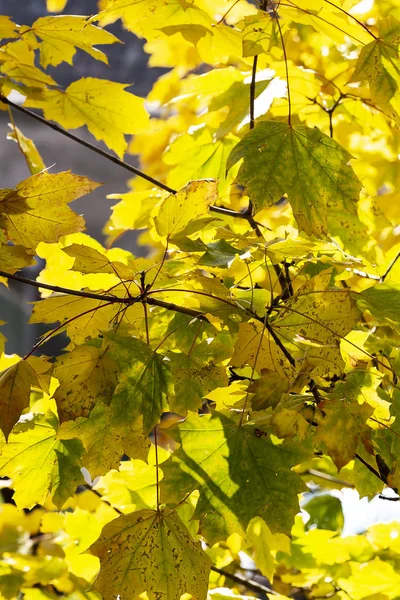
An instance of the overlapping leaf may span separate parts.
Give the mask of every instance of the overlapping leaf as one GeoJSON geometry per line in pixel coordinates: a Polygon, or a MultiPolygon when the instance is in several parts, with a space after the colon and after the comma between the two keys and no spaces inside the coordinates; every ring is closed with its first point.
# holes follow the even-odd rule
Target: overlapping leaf
{"type": "Polygon", "coordinates": [[[290,531],[298,506],[297,494],[304,489],[301,479],[291,471],[291,467],[304,459],[307,454],[305,450],[291,443],[277,444],[265,437],[257,437],[254,424],[239,424],[240,417],[228,416],[220,412],[213,415],[190,415],[184,422],[169,428],[168,432],[181,446],[162,467],[164,479],[161,485],[163,501],[179,503],[183,495],[195,489],[201,490],[194,518],[201,518],[201,530],[211,544],[234,533],[245,530],[250,520],[256,516],[261,516],[273,531],[290,531]]]}
{"type": "Polygon", "coordinates": [[[206,599],[210,564],[209,559],[201,548],[200,543],[193,540],[188,531],[175,512],[166,509],[162,511],[144,510],[121,516],[105,527],[99,540],[89,548],[91,552],[101,559],[101,571],[95,585],[97,590],[105,597],[116,593],[122,596],[135,596],[146,591],[150,600],[156,600],[162,596],[167,600],[179,600],[182,594],[189,593],[200,600],[206,599]]]}
{"type": "Polygon", "coordinates": [[[335,141],[331,139],[316,128],[312,129],[302,125],[292,127],[280,122],[260,122],[256,128],[247,133],[232,151],[227,162],[228,170],[243,158],[236,181],[246,187],[248,193],[258,208],[269,206],[278,201],[284,194],[288,195],[299,228],[309,234],[321,236],[327,233],[327,214],[331,201],[340,202],[344,209],[355,215],[361,185],[349,163],[351,155],[335,141]]]}

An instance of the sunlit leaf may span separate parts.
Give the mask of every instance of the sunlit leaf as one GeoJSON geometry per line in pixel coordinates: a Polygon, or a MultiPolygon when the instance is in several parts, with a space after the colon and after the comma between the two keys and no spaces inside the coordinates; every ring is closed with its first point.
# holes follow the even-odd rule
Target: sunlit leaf
{"type": "Polygon", "coordinates": [[[104,141],[109,148],[115,151],[118,156],[122,157],[126,151],[127,145],[124,134],[136,133],[145,129],[148,123],[148,116],[142,99],[126,91],[128,85],[90,77],[86,77],[72,83],[63,91],[55,89],[44,91],[29,100],[29,106],[42,108],[46,118],[57,122],[65,128],[74,129],[86,125],[96,139],[104,141]],[[114,110],[109,110],[112,105],[114,110]]]}
{"type": "MultiPolygon", "coordinates": [[[[29,30],[33,32],[41,41],[40,48],[40,61],[42,66],[46,69],[49,65],[56,66],[64,61],[72,65],[74,56],[76,52],[76,48],[83,50],[93,57],[106,63],[108,62],[107,57],[102,51],[94,47],[96,45],[116,43],[118,39],[110,33],[91,24],[87,24],[87,18],[75,15],[55,16],[41,17],[34,22],[29,30]]],[[[55,12],[63,9],[56,9],[54,6],[50,11],[55,12]]]]}
{"type": "Polygon", "coordinates": [[[158,215],[155,219],[155,225],[159,235],[169,237],[175,235],[184,229],[191,222],[196,219],[207,215],[209,206],[217,199],[217,182],[214,180],[201,180],[199,181],[192,181],[176,194],[171,194],[162,203],[158,215]]]}
{"type": "Polygon", "coordinates": [[[321,236],[327,233],[327,215],[331,201],[340,202],[344,209],[354,214],[361,185],[349,163],[351,155],[335,141],[331,139],[316,128],[312,129],[302,125],[292,127],[280,122],[261,122],[240,141],[230,154],[227,165],[228,169],[243,159],[237,178],[238,183],[245,186],[249,195],[258,208],[269,206],[278,201],[283,195],[287,194],[299,227],[307,233],[321,236]]]}
{"type": "Polygon", "coordinates": [[[1,448],[0,463],[0,474],[12,478],[15,491],[14,499],[18,507],[25,508],[31,508],[36,504],[43,504],[49,494],[59,508],[74,491],[83,478],[80,471],[79,462],[83,452],[83,447],[80,441],[75,439],[64,440],[56,415],[50,411],[45,414],[32,415],[16,426],[9,437],[8,444],[3,443],[1,448]],[[24,464],[28,464],[30,468],[20,468],[24,464]]]}
{"type": "Polygon", "coordinates": [[[55,242],[62,236],[77,231],[82,231],[85,226],[84,219],[76,214],[68,207],[68,203],[94,190],[100,185],[82,176],[75,175],[68,171],[59,174],[39,173],[21,182],[13,189],[4,189],[0,191],[0,226],[5,229],[8,239],[15,244],[20,244],[28,248],[35,249],[40,241],[55,242]]]}

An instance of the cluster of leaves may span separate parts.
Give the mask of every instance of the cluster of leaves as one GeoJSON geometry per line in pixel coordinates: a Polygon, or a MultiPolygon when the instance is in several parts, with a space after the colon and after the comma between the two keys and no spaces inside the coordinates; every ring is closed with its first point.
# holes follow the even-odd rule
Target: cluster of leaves
{"type": "MultiPolygon", "coordinates": [[[[13,278],[41,288],[42,299],[34,303],[30,322],[53,326],[25,358],[3,353],[0,362],[0,474],[16,505],[0,505],[0,598],[55,599],[136,598],[167,599],[243,596],[243,577],[237,576],[246,554],[272,587],[245,582],[248,595],[264,592],[289,597],[352,599],[398,597],[400,560],[399,526],[378,524],[362,535],[341,538],[342,521],[332,496],[310,502],[308,525],[298,518],[300,496],[310,483],[352,487],[369,498],[389,487],[400,488],[399,439],[400,299],[399,223],[400,11],[395,0],[359,3],[355,0],[258,0],[99,0],[96,16],[42,16],[30,26],[18,25],[8,16],[0,17],[1,108],[10,113],[10,139],[17,143],[32,174],[13,189],[0,189],[0,274],[3,285],[13,278]],[[117,201],[105,229],[107,248],[83,233],[86,223],[68,204],[100,185],[78,174],[49,172],[35,146],[13,122],[16,92],[24,97],[22,109],[62,132],[84,126],[120,158],[109,158],[135,172],[123,159],[126,152],[137,155],[141,165],[126,194],[110,196],[117,201]],[[145,101],[125,89],[129,86],[87,76],[62,89],[46,69],[73,62],[77,48],[106,63],[107,55],[96,47],[119,42],[105,27],[118,19],[134,34],[144,39],[151,66],[168,67],[145,101]],[[150,251],[145,259],[118,247],[120,236],[132,229],[141,230],[139,242],[150,251]],[[70,342],[60,357],[41,355],[43,342],[63,332],[70,342]],[[37,255],[47,263],[35,282],[15,274],[34,263],[37,255]]],[[[66,0],[47,0],[49,11],[63,10],[66,0]]]]}

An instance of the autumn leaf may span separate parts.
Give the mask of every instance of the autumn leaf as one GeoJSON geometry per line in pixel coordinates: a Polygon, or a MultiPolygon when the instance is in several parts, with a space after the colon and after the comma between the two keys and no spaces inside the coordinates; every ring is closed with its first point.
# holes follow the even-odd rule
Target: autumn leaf
{"type": "Polygon", "coordinates": [[[102,348],[86,345],[76,347],[73,351],[58,357],[54,367],[54,376],[59,380],[60,384],[55,393],[54,397],[57,403],[58,413],[61,421],[88,416],[96,401],[101,400],[107,405],[110,401],[117,382],[118,366],[110,357],[107,352],[107,347],[102,348]]]}
{"type": "Polygon", "coordinates": [[[25,267],[35,264],[33,256],[27,251],[25,247],[19,245],[15,246],[5,245],[0,245],[0,269],[12,274],[25,267]]]}
{"type": "Polygon", "coordinates": [[[125,422],[133,422],[143,415],[143,424],[144,432],[148,433],[158,422],[161,415],[167,407],[166,401],[168,390],[168,377],[169,369],[161,354],[151,350],[149,346],[140,340],[133,338],[118,338],[111,355],[118,361],[125,361],[124,356],[130,351],[130,359],[126,369],[124,369],[124,376],[115,390],[110,406],[116,416],[116,421],[125,422]],[[136,360],[131,360],[133,351],[136,360]]]}
{"type": "Polygon", "coordinates": [[[248,387],[248,392],[252,393],[251,403],[254,410],[262,410],[268,407],[275,407],[279,402],[283,394],[289,390],[289,381],[275,372],[268,369],[261,369],[261,373],[260,378],[254,380],[248,387]]]}
{"type": "Polygon", "coordinates": [[[7,438],[13,427],[20,417],[23,410],[29,406],[30,389],[32,385],[38,385],[38,380],[35,372],[29,364],[25,361],[21,360],[4,371],[0,375],[0,390],[1,394],[0,413],[0,417],[1,429],[7,438]]]}
{"type": "Polygon", "coordinates": [[[209,206],[217,199],[217,182],[214,180],[200,180],[190,182],[181,190],[175,194],[170,194],[162,203],[158,215],[155,219],[155,225],[158,233],[162,236],[171,237],[177,234],[185,228],[191,222],[196,219],[207,215],[209,206]]]}
{"type": "Polygon", "coordinates": [[[1,69],[3,73],[13,80],[15,80],[19,83],[32,88],[44,88],[48,85],[53,86],[57,86],[57,84],[51,76],[45,73],[35,66],[35,52],[22,40],[17,40],[10,43],[0,48],[0,59],[1,69]]]}
{"type": "Polygon", "coordinates": [[[30,106],[43,109],[46,119],[53,120],[57,122],[65,128],[74,129],[86,125],[96,139],[104,141],[109,148],[115,151],[118,156],[122,158],[127,148],[125,134],[137,133],[145,129],[148,124],[148,116],[142,99],[126,91],[128,85],[90,77],[86,77],[72,83],[63,91],[54,89],[44,91],[32,97],[26,104],[30,106]]]}
{"type": "Polygon", "coordinates": [[[325,236],[327,232],[327,215],[330,203],[340,201],[344,210],[354,213],[361,186],[349,162],[351,155],[335,141],[331,139],[316,128],[312,129],[302,125],[291,127],[283,123],[270,121],[259,123],[256,128],[247,133],[232,151],[227,161],[227,169],[232,168],[240,159],[244,159],[236,179],[237,183],[245,186],[249,195],[259,209],[274,204],[285,194],[287,194],[300,230],[319,236],[325,236]]]}
{"type": "Polygon", "coordinates": [[[143,433],[142,417],[134,423],[129,421],[117,422],[110,408],[101,402],[98,402],[88,417],[80,417],[74,421],[63,422],[63,439],[79,439],[86,450],[82,458],[82,464],[89,472],[93,478],[103,475],[111,469],[117,467],[123,454],[127,454],[133,458],[144,460],[148,457],[150,442],[147,435],[143,433]]]}
{"type": "Polygon", "coordinates": [[[399,300],[400,296],[400,287],[397,285],[381,283],[380,285],[371,287],[361,292],[357,297],[357,304],[361,310],[369,310],[376,321],[380,324],[388,324],[399,331],[400,329],[400,304],[399,300]]]}
{"type": "Polygon", "coordinates": [[[6,189],[0,190],[0,226],[4,229],[9,240],[33,250],[34,250],[40,241],[55,242],[62,236],[77,231],[82,231],[85,227],[84,219],[76,214],[68,207],[68,203],[94,190],[101,185],[81,176],[77,176],[68,171],[59,174],[39,173],[21,182],[13,189],[6,189]]]}
{"type": "MultiPolygon", "coordinates": [[[[21,36],[26,32],[32,32],[41,40],[40,49],[40,63],[46,69],[49,65],[56,66],[64,61],[71,65],[77,48],[86,52],[91,56],[108,64],[107,56],[100,50],[93,46],[99,45],[115,43],[119,41],[114,35],[92,24],[87,24],[86,18],[82,16],[72,15],[64,15],[62,16],[56,16],[41,17],[35,21],[29,29],[21,28],[21,36]]],[[[52,8],[50,12],[55,12],[62,9],[56,9],[52,8]]]]}
{"type": "Polygon", "coordinates": [[[50,12],[58,12],[62,11],[65,7],[68,1],[69,0],[46,0],[47,6],[47,10],[50,12]]]}
{"type": "Polygon", "coordinates": [[[362,48],[353,74],[350,78],[350,82],[368,81],[372,101],[398,121],[400,114],[399,96],[400,60],[398,48],[400,40],[400,22],[391,14],[387,18],[379,20],[379,36],[362,48]]]}
{"type": "Polygon", "coordinates": [[[22,133],[22,132],[17,126],[10,125],[11,129],[11,132],[7,134],[7,138],[16,142],[20,150],[23,154],[32,175],[34,175],[44,170],[46,166],[37,149],[33,141],[22,133]]]}
{"type": "Polygon", "coordinates": [[[43,300],[34,303],[32,314],[29,323],[43,323],[50,324],[58,322],[65,327],[63,328],[72,341],[77,344],[82,344],[91,338],[98,336],[100,332],[109,331],[112,327],[113,321],[118,311],[118,306],[105,301],[69,295],[54,295],[43,300]]]}
{"type": "Polygon", "coordinates": [[[370,437],[371,437],[371,430],[366,422],[373,412],[373,408],[365,403],[361,406],[356,403],[351,403],[345,397],[338,400],[325,401],[323,405],[323,418],[319,420],[315,440],[316,445],[327,451],[338,468],[341,468],[354,458],[359,444],[362,443],[372,452],[370,437]]]}
{"type": "Polygon", "coordinates": [[[200,600],[206,599],[210,561],[202,549],[199,542],[195,542],[175,512],[165,509],[161,511],[143,510],[119,517],[105,527],[99,540],[91,546],[90,551],[99,558],[102,566],[100,575],[96,581],[95,587],[104,597],[116,593],[122,596],[130,596],[146,592],[150,600],[155,600],[162,595],[168,600],[178,600],[183,593],[189,593],[200,600]],[[121,561],[119,551],[122,551],[124,557],[121,561]]]}

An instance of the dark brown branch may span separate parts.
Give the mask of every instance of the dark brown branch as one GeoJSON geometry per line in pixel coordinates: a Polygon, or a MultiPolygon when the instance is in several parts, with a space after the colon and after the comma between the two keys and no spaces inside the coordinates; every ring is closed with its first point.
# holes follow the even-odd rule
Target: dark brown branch
{"type": "MultiPolygon", "coordinates": [[[[20,276],[0,271],[0,277],[5,277],[38,288],[43,288],[55,292],[103,301],[109,303],[117,303],[130,305],[143,300],[143,296],[141,295],[134,297],[119,297],[105,294],[103,295],[84,291],[80,291],[53,285],[42,283],[20,276]]],[[[150,305],[185,314],[204,321],[208,321],[207,317],[202,313],[193,309],[176,305],[172,303],[159,300],[153,297],[146,297],[146,302],[150,305]]]]}
{"type": "Polygon", "coordinates": [[[273,267],[278,279],[281,289],[281,298],[284,300],[288,299],[291,296],[289,287],[288,282],[286,279],[285,273],[279,264],[273,264],[273,267]]]}
{"type": "Polygon", "coordinates": [[[6,272],[0,271],[0,277],[5,277],[37,288],[41,288],[60,293],[99,300],[111,303],[133,303],[134,298],[121,298],[111,295],[92,293],[93,292],[80,291],[62,287],[39,282],[17,275],[11,274],[6,272]]]}
{"type": "Polygon", "coordinates": [[[210,212],[213,212],[236,218],[247,220],[249,224],[255,232],[258,238],[263,236],[259,228],[259,224],[255,220],[252,214],[252,205],[250,201],[248,208],[244,211],[235,211],[231,209],[214,205],[210,206],[210,212]]]}
{"type": "Polygon", "coordinates": [[[255,101],[256,81],[257,65],[258,59],[258,55],[255,55],[253,59],[252,74],[250,88],[250,122],[249,124],[250,130],[254,128],[255,120],[255,101]]]}
{"type": "MultiPolygon", "coordinates": [[[[157,187],[166,191],[175,195],[178,191],[174,189],[148,175],[135,167],[121,160],[109,153],[98,148],[94,145],[86,141],[28,109],[13,102],[0,93],[0,101],[11,107],[16,109],[78,143],[134,174],[143,179],[148,181],[157,187]]],[[[210,211],[222,214],[236,218],[246,219],[255,231],[260,238],[262,235],[252,215],[248,210],[244,212],[240,212],[217,206],[210,206],[210,211]]]]}
{"type": "Polygon", "coordinates": [[[275,342],[287,359],[289,363],[293,366],[295,366],[295,360],[286,348],[282,342],[273,329],[270,323],[266,319],[265,326],[266,328],[275,342]]]}
{"type": "Polygon", "coordinates": [[[277,592],[270,588],[262,584],[260,584],[252,580],[250,580],[239,574],[232,574],[223,569],[213,566],[212,565],[211,570],[219,574],[229,578],[235,582],[247,588],[256,592],[261,592],[269,594],[277,595],[277,592]]]}
{"type": "Polygon", "coordinates": [[[373,474],[383,483],[388,486],[386,479],[383,477],[381,475],[378,471],[365,460],[357,453],[356,452],[355,457],[359,462],[360,462],[373,474]]]}
{"type": "Polygon", "coordinates": [[[0,95],[0,101],[14,108],[67,137],[116,164],[121,167],[142,178],[148,181],[157,187],[175,195],[176,190],[157,180],[129,164],[121,160],[109,153],[82,139],[54,123],[51,122],[30,110],[11,101],[1,94],[0,95]]]}

